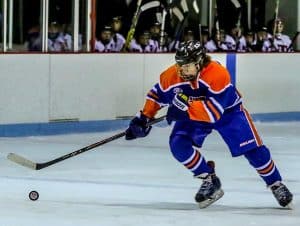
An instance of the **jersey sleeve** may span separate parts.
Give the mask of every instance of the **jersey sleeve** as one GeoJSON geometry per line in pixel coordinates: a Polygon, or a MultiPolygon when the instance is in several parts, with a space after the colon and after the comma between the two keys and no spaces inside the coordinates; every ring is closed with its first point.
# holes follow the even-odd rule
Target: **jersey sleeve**
{"type": "Polygon", "coordinates": [[[170,90],[170,87],[177,83],[178,76],[177,75],[176,67],[174,65],[170,67],[160,75],[160,79],[159,82],[154,85],[151,90],[147,93],[146,98],[146,99],[142,112],[145,115],[150,118],[153,118],[157,112],[158,111],[162,108],[166,106],[170,103],[169,95],[168,94],[170,90]]]}
{"type": "Polygon", "coordinates": [[[148,117],[149,118],[153,118],[160,109],[165,106],[164,101],[164,96],[159,87],[160,87],[158,83],[156,84],[155,84],[153,88],[148,92],[146,96],[146,100],[143,108],[142,113],[148,117]]]}

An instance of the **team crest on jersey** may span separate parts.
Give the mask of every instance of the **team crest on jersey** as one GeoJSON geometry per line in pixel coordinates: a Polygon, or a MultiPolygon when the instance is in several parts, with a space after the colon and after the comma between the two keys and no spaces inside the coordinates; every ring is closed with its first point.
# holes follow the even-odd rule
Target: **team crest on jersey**
{"type": "Polygon", "coordinates": [[[173,92],[176,94],[182,93],[184,91],[182,89],[177,87],[178,88],[174,88],[173,92]]]}

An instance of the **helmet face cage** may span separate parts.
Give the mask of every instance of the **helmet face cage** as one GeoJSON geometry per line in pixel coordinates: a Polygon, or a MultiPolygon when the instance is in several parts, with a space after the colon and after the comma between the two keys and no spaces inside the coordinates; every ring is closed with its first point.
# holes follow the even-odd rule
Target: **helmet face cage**
{"type": "Polygon", "coordinates": [[[180,44],[176,52],[175,59],[176,63],[180,66],[186,64],[194,62],[200,64],[200,68],[202,66],[201,63],[203,60],[205,56],[205,49],[202,47],[200,42],[195,40],[191,40],[193,41],[184,42],[180,44]]]}

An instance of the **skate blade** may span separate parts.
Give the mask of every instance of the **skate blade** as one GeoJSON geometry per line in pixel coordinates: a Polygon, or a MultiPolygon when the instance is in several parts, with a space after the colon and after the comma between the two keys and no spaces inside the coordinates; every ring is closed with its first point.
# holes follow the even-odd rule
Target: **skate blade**
{"type": "Polygon", "coordinates": [[[202,209],[207,207],[218,200],[224,195],[224,191],[221,189],[218,190],[213,194],[211,198],[208,199],[201,202],[198,202],[199,208],[201,208],[202,209]]]}
{"type": "Polygon", "coordinates": [[[286,206],[284,208],[291,210],[295,209],[294,208],[294,206],[292,202],[291,202],[286,206]]]}

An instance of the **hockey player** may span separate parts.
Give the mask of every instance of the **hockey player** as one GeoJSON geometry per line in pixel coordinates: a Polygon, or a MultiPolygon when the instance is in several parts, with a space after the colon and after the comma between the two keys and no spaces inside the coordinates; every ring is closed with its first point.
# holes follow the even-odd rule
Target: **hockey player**
{"type": "Polygon", "coordinates": [[[188,41],[180,45],[175,54],[176,63],[161,73],[159,82],[148,92],[144,107],[131,121],[126,132],[126,139],[129,140],[148,135],[152,128],[145,125],[150,121],[163,106],[169,105],[166,118],[169,124],[174,121],[176,122],[169,138],[170,149],[174,157],[193,174],[195,178],[203,179],[202,185],[194,197],[200,208],[205,208],[223,196],[220,179],[216,176],[214,161],[206,161],[200,150],[205,139],[214,129],[219,133],[228,146],[232,156],[234,157],[243,155],[257,172],[271,190],[279,204],[284,207],[291,203],[293,196],[286,186],[281,182],[282,178],[270,154],[269,150],[263,143],[247,111],[243,106],[241,96],[235,87],[231,82],[229,73],[226,68],[214,61],[206,54],[199,41],[188,41]]]}
{"type": "Polygon", "coordinates": [[[225,31],[223,30],[217,30],[219,31],[214,31],[214,32],[211,39],[205,44],[205,47],[208,52],[223,52],[228,51],[228,47],[226,43],[225,42],[225,31]]]}
{"type": "Polygon", "coordinates": [[[129,48],[131,53],[132,52],[139,52],[144,53],[157,52],[157,46],[154,42],[154,41],[150,39],[150,35],[149,31],[146,30],[140,33],[137,33],[137,38],[132,40],[129,48]]]}
{"type": "Polygon", "coordinates": [[[53,22],[49,25],[48,32],[48,51],[51,52],[62,52],[67,50],[67,47],[65,42],[63,33],[61,31],[61,25],[55,22],[53,22]]]}
{"type": "Polygon", "coordinates": [[[101,31],[99,39],[95,42],[95,51],[98,52],[114,52],[114,49],[115,43],[112,37],[112,30],[111,26],[104,26],[101,31]]]}
{"type": "Polygon", "coordinates": [[[116,16],[118,17],[113,17],[112,20],[111,24],[113,35],[113,39],[115,44],[114,48],[114,52],[120,52],[124,46],[124,45],[126,41],[123,35],[120,33],[123,25],[123,23],[120,16],[116,16]]]}
{"type": "Polygon", "coordinates": [[[274,30],[275,35],[274,36],[272,40],[271,38],[272,48],[271,52],[290,52],[294,51],[290,47],[292,42],[289,36],[285,34],[283,34],[284,26],[282,19],[278,18],[278,19],[274,21],[274,25],[275,31],[274,30]]]}
{"type": "Polygon", "coordinates": [[[269,33],[268,32],[267,27],[263,26],[257,32],[256,44],[255,47],[257,52],[271,52],[272,50],[272,44],[270,40],[272,40],[272,35],[269,33]]]}

